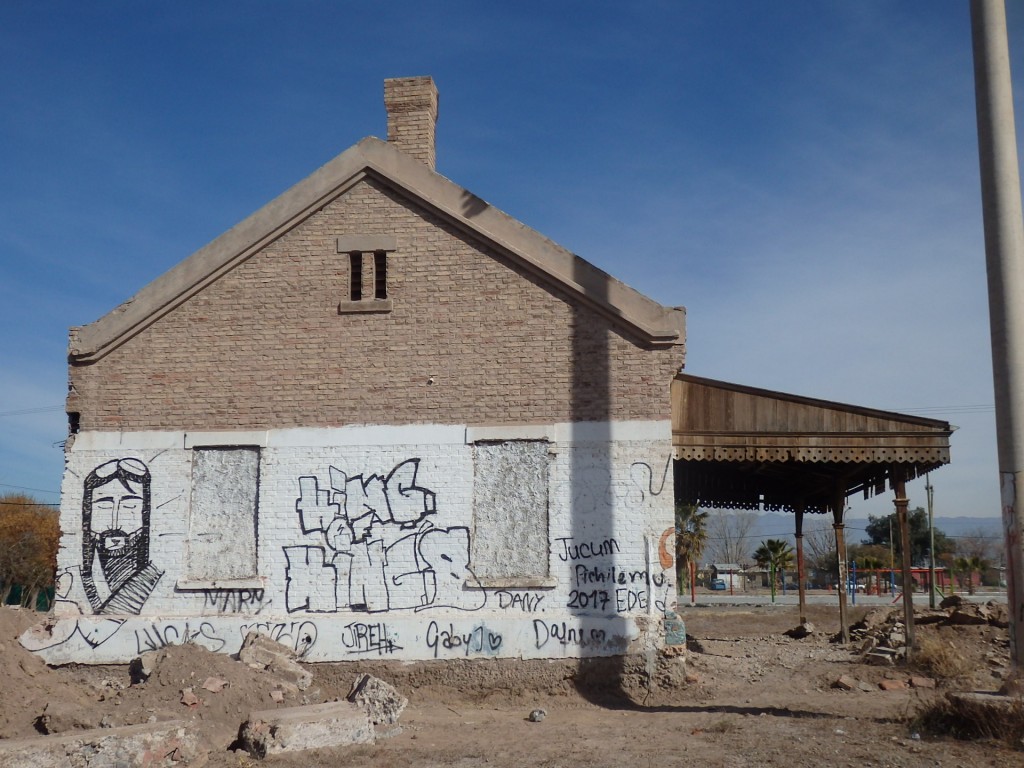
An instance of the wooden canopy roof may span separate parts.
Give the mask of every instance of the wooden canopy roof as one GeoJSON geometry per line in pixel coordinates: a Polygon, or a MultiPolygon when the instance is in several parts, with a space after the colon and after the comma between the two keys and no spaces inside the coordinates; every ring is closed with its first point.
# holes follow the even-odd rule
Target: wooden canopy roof
{"type": "Polygon", "coordinates": [[[953,430],[948,422],[820,400],[680,374],[672,382],[673,442],[676,461],[676,493],[679,500],[704,507],[819,512],[831,511],[838,500],[861,491],[866,498],[883,491],[894,479],[912,479],[949,462],[949,438],[953,430]]]}

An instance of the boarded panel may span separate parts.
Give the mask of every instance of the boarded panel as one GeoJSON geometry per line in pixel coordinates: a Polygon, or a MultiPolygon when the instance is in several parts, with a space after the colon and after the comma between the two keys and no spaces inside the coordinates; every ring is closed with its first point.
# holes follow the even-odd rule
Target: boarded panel
{"type": "Polygon", "coordinates": [[[259,448],[200,448],[193,451],[192,482],[188,542],[186,549],[186,572],[190,581],[209,581],[254,578],[257,574],[256,549],[256,527],[259,448]]]}
{"type": "Polygon", "coordinates": [[[479,443],[474,446],[474,535],[472,543],[472,567],[477,577],[483,579],[545,578],[548,574],[548,470],[549,462],[548,443],[544,441],[507,441],[491,443],[479,443]]]}

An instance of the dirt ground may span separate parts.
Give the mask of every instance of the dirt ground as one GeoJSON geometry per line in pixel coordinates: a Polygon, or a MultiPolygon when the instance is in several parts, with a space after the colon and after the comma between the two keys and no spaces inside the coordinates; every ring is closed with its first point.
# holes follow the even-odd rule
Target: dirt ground
{"type": "MultiPolygon", "coordinates": [[[[960,624],[935,615],[916,626],[917,639],[945,661],[929,669],[867,665],[860,660],[863,640],[844,645],[831,641],[839,626],[835,607],[810,605],[808,617],[817,631],[800,640],[782,634],[799,623],[795,606],[682,607],[690,648],[660,661],[652,677],[645,660],[592,662],[578,671],[573,663],[492,661],[469,662],[451,667],[445,680],[434,665],[307,665],[315,680],[308,690],[300,693],[269,672],[254,671],[239,662],[194,646],[170,647],[158,652],[149,679],[134,685],[127,667],[50,667],[21,648],[15,638],[40,616],[15,609],[0,609],[0,669],[5,694],[0,699],[0,739],[177,718],[194,721],[207,734],[212,768],[260,765],[311,768],[339,765],[382,768],[446,766],[650,766],[695,765],[728,768],[776,765],[797,768],[828,766],[1024,766],[1024,743],[1014,749],[997,742],[965,742],[918,731],[912,720],[924,705],[951,690],[996,690],[1009,669],[1008,633],[1004,622],[960,624]],[[410,700],[393,735],[370,745],[273,757],[258,761],[230,748],[248,711],[344,698],[357,675],[365,670],[391,683],[410,700]],[[538,723],[528,717],[537,708],[546,713],[538,723]],[[852,691],[835,687],[841,677],[852,691]]],[[[882,625],[892,609],[881,609],[867,619],[870,626],[882,625]]],[[[853,619],[862,619],[868,609],[856,608],[853,619]]]]}

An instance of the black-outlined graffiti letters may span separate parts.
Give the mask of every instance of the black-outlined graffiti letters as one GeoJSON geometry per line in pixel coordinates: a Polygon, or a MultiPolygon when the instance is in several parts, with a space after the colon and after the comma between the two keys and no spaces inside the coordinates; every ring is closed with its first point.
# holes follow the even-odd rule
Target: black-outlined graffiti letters
{"type": "Polygon", "coordinates": [[[467,527],[438,528],[431,519],[437,514],[435,493],[418,483],[419,458],[399,462],[386,476],[354,474],[329,466],[330,489],[322,489],[316,476],[300,476],[296,508],[303,534],[317,536],[321,543],[286,547],[286,606],[288,611],[333,612],[346,609],[374,613],[394,610],[442,607],[476,611],[486,600],[486,595],[469,566],[470,541],[467,527]],[[467,589],[466,584],[481,588],[467,589]]]}
{"type": "Polygon", "coordinates": [[[292,648],[298,657],[305,658],[316,644],[319,631],[317,625],[310,621],[292,621],[290,622],[264,622],[241,625],[240,632],[243,642],[248,634],[252,632],[268,636],[276,642],[292,648]]]}
{"type": "Polygon", "coordinates": [[[660,496],[664,491],[669,470],[671,466],[671,455],[667,458],[658,489],[654,487],[655,477],[654,470],[651,465],[643,461],[637,461],[632,463],[629,470],[631,487],[626,495],[626,505],[631,508],[641,507],[648,496],[654,497],[660,496]]]}
{"type": "Polygon", "coordinates": [[[99,614],[138,614],[163,574],[149,559],[151,495],[151,476],[148,468],[140,459],[123,458],[107,462],[94,469],[85,479],[82,514],[83,520],[82,585],[93,612],[99,614]]]}
{"type": "Polygon", "coordinates": [[[187,622],[151,622],[141,628],[135,629],[136,649],[138,654],[176,645],[200,645],[215,653],[221,651],[227,642],[219,636],[211,622],[187,622]]]}
{"type": "Polygon", "coordinates": [[[255,589],[211,589],[203,590],[203,607],[204,611],[212,610],[218,613],[245,613],[257,615],[270,604],[271,600],[266,598],[264,589],[257,588],[255,589]]]}

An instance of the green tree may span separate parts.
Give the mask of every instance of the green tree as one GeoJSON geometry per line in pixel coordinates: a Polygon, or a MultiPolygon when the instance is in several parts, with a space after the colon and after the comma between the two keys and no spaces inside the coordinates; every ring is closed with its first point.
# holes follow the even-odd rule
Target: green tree
{"type": "Polygon", "coordinates": [[[955,570],[960,574],[959,578],[961,589],[966,581],[969,596],[975,593],[974,579],[973,577],[975,573],[983,574],[990,565],[982,558],[976,555],[967,557],[959,557],[954,560],[955,570]]]}
{"type": "MultiPolygon", "coordinates": [[[[792,566],[794,559],[794,551],[790,544],[784,540],[774,539],[769,539],[763,542],[754,553],[754,559],[760,567],[768,567],[774,571],[775,577],[785,583],[784,574],[786,569],[792,566]]],[[[771,584],[774,591],[775,582],[771,584]]]]}
{"type": "Polygon", "coordinates": [[[56,558],[59,542],[59,521],[57,511],[50,506],[24,494],[8,494],[0,497],[0,604],[6,604],[16,590],[20,590],[20,603],[27,607],[35,606],[40,593],[54,585],[56,558]]]}
{"type": "MultiPolygon", "coordinates": [[[[910,538],[910,552],[912,564],[922,566],[927,563],[930,540],[927,511],[922,507],[916,507],[908,512],[908,523],[910,538]]],[[[901,539],[896,513],[886,516],[876,517],[871,514],[865,530],[868,536],[862,543],[887,547],[893,546],[897,557],[902,557],[901,539]]],[[[940,530],[936,528],[934,534],[936,560],[940,559],[941,555],[955,551],[955,542],[940,530]]]]}
{"type": "Polygon", "coordinates": [[[676,503],[675,510],[676,561],[677,590],[681,590],[689,580],[687,576],[690,566],[696,568],[703,553],[707,540],[707,512],[700,510],[696,505],[676,503]]]}
{"type": "Polygon", "coordinates": [[[880,570],[888,566],[888,562],[879,557],[868,554],[864,554],[856,561],[859,569],[868,573],[868,577],[867,585],[869,593],[873,591],[881,595],[880,578],[880,570]],[[874,582],[874,591],[872,588],[872,582],[874,582]]]}

